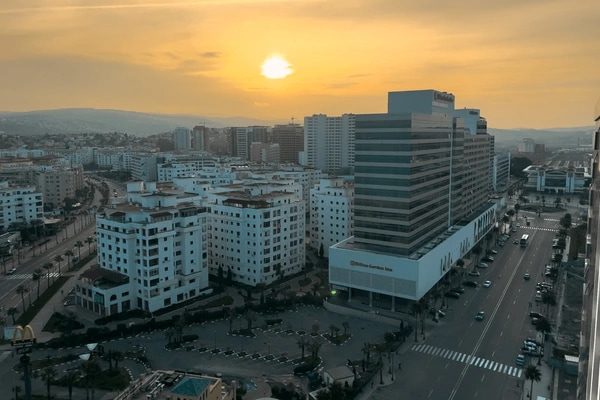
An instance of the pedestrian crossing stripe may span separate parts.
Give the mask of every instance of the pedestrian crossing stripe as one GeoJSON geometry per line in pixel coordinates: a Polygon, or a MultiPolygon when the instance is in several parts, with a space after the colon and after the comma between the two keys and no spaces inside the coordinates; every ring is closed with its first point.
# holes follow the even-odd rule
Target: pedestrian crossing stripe
{"type": "Polygon", "coordinates": [[[511,366],[483,358],[474,356],[459,352],[424,344],[416,344],[411,347],[411,350],[424,353],[458,362],[468,364],[477,367],[519,378],[522,376],[522,369],[517,367],[511,366]]]}
{"type": "MultiPolygon", "coordinates": [[[[11,280],[24,280],[31,279],[33,278],[33,274],[14,274],[10,275],[6,275],[5,278],[11,280]]],[[[61,276],[57,272],[53,272],[49,274],[51,278],[53,277],[57,277],[61,276]]],[[[48,278],[48,274],[43,274],[45,275],[41,275],[39,279],[46,279],[48,278]]]]}
{"type": "Polygon", "coordinates": [[[534,230],[538,230],[554,232],[558,232],[558,230],[553,228],[547,228],[535,227],[529,226],[527,227],[522,227],[522,228],[534,230]]]}

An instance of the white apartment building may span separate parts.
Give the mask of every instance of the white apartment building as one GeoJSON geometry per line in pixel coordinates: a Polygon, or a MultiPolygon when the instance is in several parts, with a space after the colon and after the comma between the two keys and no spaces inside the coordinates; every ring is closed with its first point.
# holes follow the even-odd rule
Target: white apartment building
{"type": "Polygon", "coordinates": [[[83,274],[76,287],[77,304],[101,315],[110,315],[132,309],[140,309],[151,312],[195,297],[208,287],[208,266],[206,233],[208,209],[199,205],[199,197],[174,190],[159,190],[155,183],[136,182],[128,184],[128,203],[114,206],[97,215],[96,231],[97,235],[99,268],[92,269],[83,274]]]}
{"type": "Polygon", "coordinates": [[[316,114],[312,116],[304,118],[304,162],[309,166],[334,174],[349,174],[353,170],[354,164],[355,132],[355,114],[344,114],[339,117],[329,117],[323,114],[316,114]]]}
{"type": "Polygon", "coordinates": [[[342,178],[330,178],[328,179],[321,179],[320,183],[310,190],[310,247],[319,252],[322,245],[325,257],[329,257],[329,247],[349,238],[353,235],[353,213],[354,185],[353,181],[349,181],[342,178]]]}
{"type": "Polygon", "coordinates": [[[254,162],[263,163],[279,163],[280,159],[280,148],[279,144],[275,143],[271,143],[253,142],[250,147],[251,147],[251,151],[250,160],[254,162]]]}
{"type": "Polygon", "coordinates": [[[209,236],[209,257],[210,273],[215,276],[230,277],[233,281],[252,286],[263,283],[268,285],[281,277],[299,272],[305,267],[305,246],[304,242],[305,224],[305,204],[298,192],[290,189],[290,185],[266,184],[234,185],[229,190],[210,194],[208,205],[211,209],[209,236]]]}
{"type": "Polygon", "coordinates": [[[157,182],[172,182],[174,178],[190,176],[197,176],[203,174],[205,170],[214,171],[215,160],[211,158],[209,159],[202,158],[184,159],[176,159],[176,158],[164,163],[157,163],[157,182]]]}
{"type": "Polygon", "coordinates": [[[0,230],[7,231],[11,224],[25,223],[29,223],[34,220],[43,220],[43,198],[42,193],[38,192],[34,186],[24,187],[9,187],[8,182],[0,182],[0,230]]]}
{"type": "Polygon", "coordinates": [[[132,180],[148,182],[153,182],[157,180],[157,169],[158,155],[151,153],[136,153],[131,155],[128,159],[132,180]]]}

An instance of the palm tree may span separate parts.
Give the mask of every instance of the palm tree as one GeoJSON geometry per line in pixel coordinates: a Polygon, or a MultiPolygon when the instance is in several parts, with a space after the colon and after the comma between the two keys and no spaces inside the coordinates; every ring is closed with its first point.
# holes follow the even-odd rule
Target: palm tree
{"type": "Polygon", "coordinates": [[[333,324],[332,323],[329,327],[329,328],[331,332],[331,337],[333,337],[334,333],[334,329],[335,331],[337,327],[333,324]]]}
{"type": "Polygon", "coordinates": [[[43,272],[42,269],[38,268],[34,270],[34,274],[38,277],[37,280],[37,298],[39,298],[40,294],[40,288],[42,272],[43,272]]]}
{"type": "Polygon", "coordinates": [[[72,395],[73,383],[75,380],[79,375],[79,374],[73,371],[71,371],[66,374],[68,390],[69,396],[69,400],[72,400],[72,395]]]}
{"type": "Polygon", "coordinates": [[[11,316],[13,321],[13,325],[16,324],[15,317],[18,311],[16,307],[11,307],[7,309],[7,315],[11,316]]]}
{"type": "Polygon", "coordinates": [[[237,320],[238,315],[235,309],[229,309],[227,312],[227,316],[229,323],[229,332],[231,335],[232,331],[233,322],[236,318],[237,320]]]}
{"type": "Polygon", "coordinates": [[[556,303],[556,296],[553,292],[547,291],[542,294],[542,303],[547,305],[546,313],[548,314],[549,310],[549,307],[555,305],[556,303]]]}
{"type": "Polygon", "coordinates": [[[48,288],[50,285],[50,271],[53,267],[53,264],[50,262],[48,262],[44,264],[43,267],[45,269],[48,271],[47,274],[48,288]]]}
{"type": "Polygon", "coordinates": [[[518,203],[516,203],[514,207],[515,212],[518,218],[518,214],[520,209],[520,204],[518,203]]]}
{"type": "Polygon", "coordinates": [[[383,384],[383,380],[382,376],[383,372],[383,360],[382,355],[384,354],[385,350],[385,345],[383,344],[377,344],[376,346],[375,344],[375,349],[378,355],[378,365],[380,369],[380,384],[383,384]]]}
{"type": "Polygon", "coordinates": [[[349,323],[346,321],[345,320],[342,324],[342,325],[344,332],[344,336],[346,335],[348,330],[349,330],[349,323]]]}
{"type": "Polygon", "coordinates": [[[537,366],[533,365],[528,365],[525,371],[525,376],[526,380],[531,380],[531,383],[529,397],[530,399],[532,395],[533,386],[533,382],[539,382],[541,379],[541,373],[537,366]]]}
{"type": "Polygon", "coordinates": [[[65,260],[64,259],[62,256],[58,255],[56,256],[55,256],[53,260],[57,263],[58,267],[58,273],[60,277],[61,271],[61,262],[65,260]]]}
{"type": "MultiPolygon", "coordinates": [[[[82,365],[82,369],[84,373],[86,385],[86,399],[89,400],[89,389],[90,387],[89,382],[90,377],[93,379],[96,374],[101,371],[101,368],[97,361],[91,358],[82,365]]],[[[92,384],[92,400],[94,397],[94,387],[92,384]]]]}
{"type": "Polygon", "coordinates": [[[91,236],[90,236],[85,239],[85,243],[89,244],[88,245],[88,254],[91,254],[91,245],[94,241],[94,238],[91,236]]]}
{"type": "Polygon", "coordinates": [[[81,258],[81,247],[83,247],[83,242],[81,241],[77,241],[75,244],[75,245],[78,249],[78,256],[80,260],[81,258]]]}
{"type": "Polygon", "coordinates": [[[414,314],[415,318],[415,342],[419,341],[418,340],[417,334],[418,330],[418,322],[420,315],[422,311],[422,304],[419,302],[414,302],[412,305],[412,310],[414,314]]]}
{"type": "Polygon", "coordinates": [[[51,398],[50,392],[50,388],[52,381],[57,374],[57,371],[52,366],[48,366],[44,368],[43,369],[40,376],[43,381],[45,381],[46,385],[47,393],[47,399],[50,400],[51,398]]]}
{"type": "Polygon", "coordinates": [[[67,250],[64,254],[67,259],[68,265],[68,271],[72,270],[71,269],[71,262],[73,255],[74,257],[74,252],[71,250],[67,250]]]}
{"type": "Polygon", "coordinates": [[[297,342],[297,344],[301,349],[301,359],[304,360],[305,348],[306,344],[307,346],[309,342],[308,341],[304,336],[300,336],[300,337],[297,342]]]}
{"type": "Polygon", "coordinates": [[[175,335],[175,332],[173,327],[172,326],[168,328],[167,329],[165,332],[165,338],[167,339],[168,343],[168,345],[170,345],[174,335],[175,335]]]}
{"type": "Polygon", "coordinates": [[[113,352],[113,359],[115,362],[115,369],[119,368],[118,367],[118,364],[119,362],[124,360],[123,352],[116,350],[114,351],[113,352]]]}
{"type": "Polygon", "coordinates": [[[318,323],[314,323],[312,326],[312,331],[315,335],[318,334],[320,327],[318,323]]]}
{"type": "Polygon", "coordinates": [[[371,349],[372,347],[370,343],[366,342],[365,342],[363,347],[361,350],[363,353],[363,357],[366,358],[367,367],[369,365],[370,361],[370,355],[371,349]]]}
{"type": "Polygon", "coordinates": [[[22,300],[23,304],[23,314],[25,311],[25,305],[24,296],[27,291],[28,293],[28,287],[22,284],[16,288],[16,293],[21,295],[22,300]]]}
{"type": "Polygon", "coordinates": [[[244,318],[246,319],[247,323],[247,329],[250,330],[252,326],[252,322],[255,321],[256,321],[256,313],[253,311],[249,309],[244,313],[244,318]]]}
{"type": "Polygon", "coordinates": [[[313,340],[310,345],[311,350],[311,354],[313,362],[314,362],[317,360],[319,351],[321,346],[321,343],[316,340],[313,340]]]}

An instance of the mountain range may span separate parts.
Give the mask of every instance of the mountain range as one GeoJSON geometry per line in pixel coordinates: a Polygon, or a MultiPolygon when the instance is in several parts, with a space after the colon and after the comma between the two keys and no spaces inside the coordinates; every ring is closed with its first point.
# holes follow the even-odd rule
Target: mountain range
{"type": "MultiPolygon", "coordinates": [[[[146,113],[118,110],[83,108],[72,108],[70,109],[46,110],[23,112],[0,112],[0,131],[6,134],[30,136],[48,134],[101,133],[110,132],[122,132],[144,137],[160,133],[172,131],[175,127],[182,126],[190,128],[197,125],[203,125],[214,128],[221,128],[233,126],[243,126],[284,124],[290,122],[282,120],[272,121],[243,117],[233,117],[225,118],[190,115],[181,115],[146,113]]],[[[503,147],[514,147],[524,138],[531,138],[537,143],[542,143],[552,148],[577,147],[581,145],[591,144],[591,135],[594,129],[591,125],[578,127],[564,127],[538,130],[525,128],[513,129],[504,129],[488,128],[488,132],[495,136],[496,143],[503,147]]]]}

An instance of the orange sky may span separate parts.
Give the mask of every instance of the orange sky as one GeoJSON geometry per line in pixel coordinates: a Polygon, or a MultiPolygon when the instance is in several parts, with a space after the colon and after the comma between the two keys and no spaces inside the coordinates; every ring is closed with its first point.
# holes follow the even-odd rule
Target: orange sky
{"type": "Polygon", "coordinates": [[[3,5],[0,11],[0,111],[20,111],[73,107],[111,108],[135,111],[227,117],[240,116],[271,120],[297,119],[316,113],[332,114],[385,112],[388,91],[432,88],[455,93],[458,107],[480,108],[490,127],[501,128],[527,127],[534,128],[593,125],[594,105],[600,97],[600,2],[596,0],[459,0],[444,2],[437,0],[178,0],[151,2],[139,0],[25,0],[3,5]],[[294,72],[284,79],[272,80],[261,75],[261,63],[274,53],[284,56],[294,72]]]}

